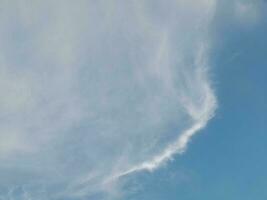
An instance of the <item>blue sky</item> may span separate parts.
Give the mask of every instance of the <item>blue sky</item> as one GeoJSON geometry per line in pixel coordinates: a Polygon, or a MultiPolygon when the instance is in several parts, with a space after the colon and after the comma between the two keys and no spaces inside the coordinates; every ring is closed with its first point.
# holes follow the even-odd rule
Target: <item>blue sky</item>
{"type": "Polygon", "coordinates": [[[266,3],[262,1],[223,0],[177,1],[172,0],[167,2],[155,1],[136,2],[132,1],[80,1],[76,2],[66,1],[1,1],[0,28],[0,41],[2,45],[0,52],[0,88],[2,95],[0,102],[0,199],[7,200],[81,200],[115,200],[119,199],[140,200],[181,199],[185,200],[232,199],[266,199],[266,140],[266,94],[265,89],[267,72],[266,67],[267,39],[266,3]]]}
{"type": "MultiPolygon", "coordinates": [[[[214,68],[214,76],[216,88],[216,93],[219,100],[219,107],[214,118],[209,124],[210,125],[192,140],[190,147],[184,155],[176,157],[175,161],[171,162],[168,166],[161,169],[155,174],[143,175],[145,176],[140,178],[145,180],[144,186],[139,192],[132,195],[130,199],[178,199],[189,200],[202,199],[233,200],[240,199],[244,200],[255,199],[263,200],[267,198],[266,181],[267,176],[266,171],[267,164],[266,155],[267,138],[266,137],[266,115],[267,109],[266,105],[267,95],[265,87],[267,83],[266,77],[267,73],[266,64],[267,42],[266,38],[267,32],[267,20],[262,20],[261,22],[249,27],[234,23],[231,15],[224,15],[228,12],[222,9],[230,5],[222,2],[221,12],[218,17],[221,23],[217,26],[215,31],[220,39],[216,44],[212,60],[214,68]]],[[[266,5],[263,4],[262,10],[266,9],[266,5]]]]}

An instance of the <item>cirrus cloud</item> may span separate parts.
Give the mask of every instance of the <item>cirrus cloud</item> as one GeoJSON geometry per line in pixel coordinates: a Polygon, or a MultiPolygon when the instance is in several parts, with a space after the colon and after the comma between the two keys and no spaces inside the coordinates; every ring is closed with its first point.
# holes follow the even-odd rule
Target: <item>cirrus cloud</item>
{"type": "Polygon", "coordinates": [[[216,106],[216,98],[210,85],[208,59],[210,42],[209,37],[209,26],[215,11],[215,0],[187,1],[172,1],[168,2],[154,1],[81,1],[77,2],[67,1],[3,1],[0,24],[2,28],[0,33],[1,49],[0,65],[1,75],[0,88],[1,92],[0,109],[1,116],[0,149],[0,172],[1,176],[0,185],[2,198],[17,199],[50,199],[94,197],[98,193],[108,193],[114,196],[119,178],[135,171],[146,170],[152,171],[171,158],[175,154],[185,150],[190,139],[196,132],[205,127],[209,119],[213,117],[216,106]]]}

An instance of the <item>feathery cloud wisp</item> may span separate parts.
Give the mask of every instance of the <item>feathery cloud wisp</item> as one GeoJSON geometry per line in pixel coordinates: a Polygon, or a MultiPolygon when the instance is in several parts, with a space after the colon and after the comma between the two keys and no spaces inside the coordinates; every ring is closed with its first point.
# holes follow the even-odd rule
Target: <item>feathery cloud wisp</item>
{"type": "Polygon", "coordinates": [[[58,199],[63,196],[74,195],[79,196],[92,195],[98,192],[110,190],[111,184],[121,176],[140,170],[153,170],[169,159],[176,153],[184,151],[191,137],[199,130],[205,127],[209,119],[213,116],[217,103],[208,76],[208,68],[209,24],[214,12],[215,1],[203,0],[196,2],[192,0],[163,2],[159,1],[134,2],[116,1],[80,1],[79,4],[71,1],[35,1],[30,4],[26,2],[3,2],[1,7],[5,7],[5,11],[1,13],[0,26],[4,27],[0,33],[0,40],[4,47],[1,51],[0,63],[1,77],[0,85],[1,93],[0,107],[1,111],[0,162],[5,164],[0,166],[1,179],[0,187],[12,191],[7,194],[15,198],[58,199]],[[20,198],[14,188],[22,190],[20,198]]]}

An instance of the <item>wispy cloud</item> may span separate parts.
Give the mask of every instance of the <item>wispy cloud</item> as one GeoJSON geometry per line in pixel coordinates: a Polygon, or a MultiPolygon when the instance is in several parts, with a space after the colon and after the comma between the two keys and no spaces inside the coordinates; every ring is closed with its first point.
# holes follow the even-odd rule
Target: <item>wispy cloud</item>
{"type": "Polygon", "coordinates": [[[24,199],[58,199],[69,196],[75,197],[92,196],[105,192],[112,195],[118,195],[116,185],[120,181],[119,177],[142,170],[152,171],[170,159],[175,154],[184,152],[192,136],[207,125],[209,119],[213,117],[216,106],[216,99],[209,78],[209,46],[211,42],[209,38],[210,23],[215,12],[215,0],[187,1],[148,1],[144,2],[106,1],[55,1],[11,1],[1,2],[4,11],[0,15],[0,41],[2,45],[0,52],[0,89],[2,97],[0,101],[0,163],[0,172],[1,176],[0,187],[10,191],[2,194],[3,198],[24,199]]]}
{"type": "Polygon", "coordinates": [[[253,25],[259,21],[261,17],[260,7],[262,6],[263,1],[243,1],[238,0],[234,1],[234,10],[237,21],[243,25],[253,25]]]}

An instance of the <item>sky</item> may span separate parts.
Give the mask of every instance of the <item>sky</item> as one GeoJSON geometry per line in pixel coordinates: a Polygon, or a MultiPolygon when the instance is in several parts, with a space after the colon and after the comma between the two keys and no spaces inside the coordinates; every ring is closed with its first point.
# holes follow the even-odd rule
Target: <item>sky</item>
{"type": "Polygon", "coordinates": [[[116,0],[104,1],[59,1],[15,1],[0,0],[0,147],[0,200],[159,200],[163,199],[202,200],[215,199],[219,200],[254,199],[263,200],[267,198],[266,149],[267,143],[266,128],[267,94],[265,90],[267,71],[266,67],[267,41],[267,3],[262,0],[227,0],[219,1],[213,0],[125,1],[116,0]]]}

